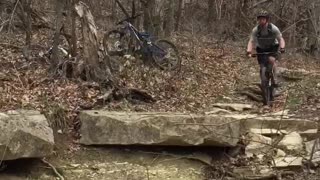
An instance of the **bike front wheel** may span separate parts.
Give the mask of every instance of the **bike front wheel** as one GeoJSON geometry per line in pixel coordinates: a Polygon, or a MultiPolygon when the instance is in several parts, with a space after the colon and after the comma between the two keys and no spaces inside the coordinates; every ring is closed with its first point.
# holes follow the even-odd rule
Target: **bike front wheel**
{"type": "Polygon", "coordinates": [[[270,79],[269,81],[265,81],[262,85],[262,89],[263,101],[264,105],[271,106],[272,106],[272,104],[274,100],[275,93],[275,89],[274,89],[273,85],[270,84],[270,79]]]}
{"type": "Polygon", "coordinates": [[[169,70],[180,69],[181,67],[181,59],[180,59],[178,51],[175,45],[169,41],[165,40],[159,40],[154,43],[153,43],[151,51],[152,60],[153,60],[155,65],[164,70],[169,70]]]}

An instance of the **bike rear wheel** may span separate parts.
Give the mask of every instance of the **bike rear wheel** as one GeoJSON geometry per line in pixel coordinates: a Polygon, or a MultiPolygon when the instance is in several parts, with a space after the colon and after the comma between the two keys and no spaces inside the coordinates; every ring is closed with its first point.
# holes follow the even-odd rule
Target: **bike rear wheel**
{"type": "Polygon", "coordinates": [[[128,37],[125,36],[125,33],[122,32],[118,30],[113,30],[111,31],[110,31],[104,35],[103,44],[104,49],[107,55],[112,56],[121,56],[126,54],[129,52],[128,37]]]}
{"type": "Polygon", "coordinates": [[[181,67],[181,60],[179,56],[179,53],[175,45],[169,41],[165,40],[159,40],[152,44],[151,54],[152,58],[152,59],[155,65],[164,70],[169,70],[180,69],[181,67]]]}
{"type": "Polygon", "coordinates": [[[271,86],[267,86],[265,87],[264,100],[264,105],[272,106],[272,103],[274,99],[274,88],[271,86]]]}

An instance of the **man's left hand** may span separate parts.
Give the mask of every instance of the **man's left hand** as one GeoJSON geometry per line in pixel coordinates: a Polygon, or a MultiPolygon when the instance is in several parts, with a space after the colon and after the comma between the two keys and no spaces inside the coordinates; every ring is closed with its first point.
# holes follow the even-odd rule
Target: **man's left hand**
{"type": "Polygon", "coordinates": [[[252,57],[252,53],[248,51],[246,53],[247,57],[252,57]]]}

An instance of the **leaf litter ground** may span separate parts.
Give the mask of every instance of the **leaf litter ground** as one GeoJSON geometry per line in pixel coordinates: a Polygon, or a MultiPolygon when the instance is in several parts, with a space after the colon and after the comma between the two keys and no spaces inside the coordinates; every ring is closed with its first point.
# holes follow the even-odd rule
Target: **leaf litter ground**
{"type": "MultiPolygon", "coordinates": [[[[253,103],[259,108],[262,103],[257,103],[237,94],[238,90],[258,81],[258,67],[255,60],[246,58],[242,55],[242,48],[231,45],[224,45],[211,43],[191,48],[187,38],[178,39],[182,60],[181,72],[168,72],[159,70],[143,64],[141,60],[134,60],[122,59],[119,63],[123,66],[123,70],[116,72],[118,83],[124,87],[140,89],[146,92],[156,99],[156,103],[148,103],[136,101],[135,103],[125,100],[106,102],[104,109],[120,111],[162,111],[194,113],[202,113],[211,109],[213,104],[217,102],[244,102],[253,103]]],[[[60,108],[65,115],[69,125],[73,123],[79,111],[83,109],[94,108],[98,101],[98,97],[104,94],[98,84],[79,81],[78,79],[54,78],[48,73],[50,60],[39,56],[48,49],[48,32],[39,30],[35,35],[35,43],[40,47],[31,52],[32,60],[26,60],[22,54],[22,50],[16,47],[23,47],[24,39],[23,34],[5,34],[0,37],[0,59],[0,111],[23,108],[39,110],[49,116],[55,113],[55,109],[60,108]]],[[[279,109],[286,107],[292,109],[298,114],[307,114],[311,117],[319,117],[320,107],[319,96],[320,82],[317,75],[313,75],[296,82],[288,82],[288,99],[282,97],[279,109]]],[[[279,64],[290,69],[304,69],[310,71],[320,71],[319,61],[287,54],[279,64]]]]}

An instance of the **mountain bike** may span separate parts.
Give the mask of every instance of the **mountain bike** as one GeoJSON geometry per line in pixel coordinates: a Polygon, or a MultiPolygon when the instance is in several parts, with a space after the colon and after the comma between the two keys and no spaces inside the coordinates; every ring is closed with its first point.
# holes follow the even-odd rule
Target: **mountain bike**
{"type": "Polygon", "coordinates": [[[105,51],[107,55],[112,56],[120,56],[136,54],[141,55],[144,60],[150,62],[158,67],[163,70],[169,70],[180,69],[181,65],[181,58],[179,57],[179,53],[175,45],[171,42],[163,39],[157,40],[150,35],[149,33],[145,32],[139,32],[130,21],[142,15],[140,14],[133,17],[126,18],[116,24],[122,26],[105,34],[103,41],[103,46],[105,51]]]}
{"type": "Polygon", "coordinates": [[[252,55],[252,57],[263,56],[261,57],[263,60],[263,65],[260,70],[261,84],[261,88],[262,92],[263,100],[264,105],[272,106],[272,102],[274,101],[275,91],[275,86],[272,82],[272,78],[274,77],[273,67],[271,63],[270,65],[269,58],[269,56],[272,54],[280,54],[280,52],[265,52],[261,53],[257,53],[252,55]]]}

